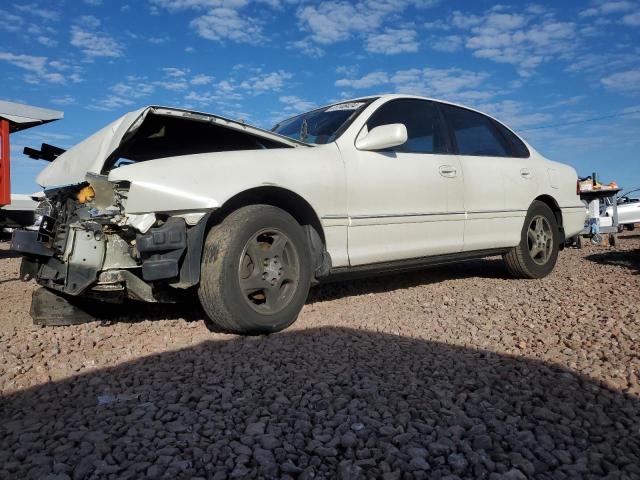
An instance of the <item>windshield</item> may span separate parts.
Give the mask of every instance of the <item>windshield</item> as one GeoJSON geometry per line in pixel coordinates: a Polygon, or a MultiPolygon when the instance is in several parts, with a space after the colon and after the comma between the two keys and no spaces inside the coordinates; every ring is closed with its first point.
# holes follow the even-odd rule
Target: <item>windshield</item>
{"type": "Polygon", "coordinates": [[[280,122],[272,128],[273,132],[307,143],[322,144],[330,143],[337,139],[366,106],[375,99],[364,99],[336,104],[299,115],[280,122]]]}

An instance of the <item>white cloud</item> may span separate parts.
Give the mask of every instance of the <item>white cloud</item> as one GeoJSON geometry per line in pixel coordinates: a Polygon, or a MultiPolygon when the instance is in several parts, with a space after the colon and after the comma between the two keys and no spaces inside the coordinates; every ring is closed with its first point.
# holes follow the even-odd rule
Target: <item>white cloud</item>
{"type": "Polygon", "coordinates": [[[240,87],[252,93],[256,94],[268,91],[279,91],[283,86],[285,81],[292,78],[292,74],[284,71],[279,71],[263,74],[259,74],[241,82],[240,87]]]}
{"type": "Polygon", "coordinates": [[[313,102],[301,99],[300,97],[292,95],[287,95],[279,97],[279,101],[286,105],[284,107],[285,112],[304,112],[309,111],[315,108],[316,104],[313,102]]]}
{"type": "Polygon", "coordinates": [[[16,33],[21,31],[25,22],[21,16],[15,15],[5,10],[0,10],[0,29],[10,32],[16,33]]]}
{"type": "Polygon", "coordinates": [[[355,79],[350,79],[346,78],[337,80],[334,84],[339,87],[345,87],[355,89],[365,89],[380,85],[387,84],[389,83],[389,78],[388,74],[382,71],[376,71],[365,75],[363,77],[355,79]]]}
{"type": "Polygon", "coordinates": [[[457,11],[453,13],[451,23],[459,29],[468,31],[465,40],[465,45],[477,57],[491,60],[498,63],[505,63],[514,65],[522,76],[527,76],[542,63],[561,57],[568,58],[575,54],[577,41],[575,24],[556,20],[553,14],[538,10],[531,10],[521,13],[506,13],[506,7],[499,8],[495,7],[480,16],[457,11]]]}
{"type": "Polygon", "coordinates": [[[100,57],[120,57],[123,53],[123,45],[104,32],[97,31],[101,24],[100,20],[93,16],[84,16],[79,19],[76,25],[73,25],[71,29],[71,39],[70,43],[74,46],[82,50],[84,54],[91,58],[100,57]]]}
{"type": "Polygon", "coordinates": [[[634,93],[640,91],[640,69],[636,69],[620,72],[618,72],[602,78],[601,82],[605,87],[625,93],[634,93]]]}
{"type": "Polygon", "coordinates": [[[182,91],[188,89],[188,82],[180,80],[176,81],[164,81],[154,81],[153,84],[164,89],[174,91],[182,91]]]}
{"type": "Polygon", "coordinates": [[[624,0],[622,1],[609,1],[605,2],[600,6],[600,10],[604,13],[615,13],[624,12],[632,10],[638,6],[633,2],[624,0]]]}
{"type": "MultiPolygon", "coordinates": [[[[421,8],[427,8],[436,5],[437,1],[413,0],[362,0],[354,2],[340,1],[333,0],[316,4],[306,5],[298,9],[297,16],[303,30],[309,32],[309,38],[318,43],[325,45],[349,39],[354,35],[386,35],[378,30],[387,23],[387,28],[392,28],[389,24],[393,21],[394,28],[405,36],[402,39],[404,51],[416,51],[417,46],[415,40],[407,39],[407,27],[396,28],[398,16],[410,6],[421,8]]],[[[367,43],[367,48],[376,53],[387,53],[391,48],[376,48],[375,44],[367,43]]],[[[384,38],[385,44],[389,45],[389,38],[384,38]]]]}
{"type": "Polygon", "coordinates": [[[348,39],[353,32],[368,32],[376,30],[380,25],[382,18],[381,13],[365,8],[363,3],[352,4],[347,2],[339,2],[331,1],[322,3],[317,6],[308,5],[298,11],[297,16],[304,27],[311,32],[311,38],[315,41],[322,44],[329,44],[348,39]]]}
{"type": "MultiPolygon", "coordinates": [[[[243,8],[249,5],[249,0],[151,0],[152,12],[157,14],[159,8],[165,9],[171,13],[191,10],[205,13],[193,19],[189,25],[198,35],[206,39],[221,42],[227,40],[243,43],[257,43],[267,41],[262,32],[262,20],[258,17],[254,18],[249,16],[244,12],[240,12],[243,8]]],[[[275,0],[261,0],[258,2],[275,8],[279,7],[279,2],[275,0]]]]}
{"type": "Polygon", "coordinates": [[[309,38],[304,38],[306,39],[291,42],[287,45],[287,49],[297,51],[312,58],[319,58],[325,55],[325,50],[321,48],[313,43],[309,38]]]}
{"type": "Polygon", "coordinates": [[[164,67],[162,69],[167,76],[177,78],[182,78],[186,76],[190,71],[190,69],[186,68],[182,69],[173,67],[164,67]]]}
{"type": "Polygon", "coordinates": [[[640,11],[637,11],[623,16],[622,20],[621,20],[623,24],[630,26],[640,26],[640,11]]]}
{"type": "Polygon", "coordinates": [[[512,100],[502,100],[502,101],[491,103],[486,103],[478,105],[478,110],[482,111],[494,117],[515,130],[524,129],[539,126],[553,121],[556,116],[548,113],[536,112],[531,112],[527,106],[521,102],[512,100]]]}
{"type": "Polygon", "coordinates": [[[151,0],[151,4],[165,9],[172,12],[183,10],[205,10],[213,8],[225,7],[232,8],[239,8],[248,4],[247,0],[151,0]]]}
{"type": "Polygon", "coordinates": [[[437,51],[450,53],[458,51],[462,48],[463,44],[463,40],[461,36],[457,35],[446,35],[448,36],[436,37],[432,38],[432,41],[428,44],[432,49],[437,51]]]}
{"type": "Polygon", "coordinates": [[[38,17],[43,20],[48,21],[55,21],[59,20],[60,16],[58,12],[44,8],[42,6],[34,4],[15,4],[14,7],[18,10],[38,17]]]}
{"type": "Polygon", "coordinates": [[[382,71],[372,72],[359,78],[343,78],[336,81],[335,85],[339,87],[357,89],[365,89],[390,85],[398,93],[412,94],[430,97],[434,97],[466,104],[475,104],[486,101],[496,95],[495,91],[484,86],[490,75],[484,72],[477,72],[456,68],[443,69],[427,68],[413,68],[389,73],[382,71]]]}
{"type": "Polygon", "coordinates": [[[111,93],[102,99],[95,101],[86,108],[94,110],[101,110],[106,111],[119,109],[136,104],[142,99],[147,97],[155,91],[154,84],[147,82],[145,78],[129,76],[124,81],[116,84],[109,88],[111,93]]]}
{"type": "Polygon", "coordinates": [[[262,28],[258,20],[240,14],[236,9],[228,8],[216,8],[211,10],[206,14],[195,19],[190,22],[190,26],[202,37],[210,40],[219,41],[230,40],[241,43],[256,43],[266,41],[262,34],[262,28]]]}
{"type": "Polygon", "coordinates": [[[70,95],[64,95],[64,96],[52,98],[51,101],[53,104],[60,105],[72,105],[76,103],[76,101],[74,97],[70,95]]]}
{"type": "Polygon", "coordinates": [[[214,78],[215,77],[204,74],[196,74],[189,82],[193,85],[206,85],[210,83],[214,78]]]}
{"type": "Polygon", "coordinates": [[[397,92],[407,93],[440,98],[447,100],[476,104],[493,96],[494,92],[487,88],[479,88],[488,80],[489,76],[486,72],[475,72],[458,68],[439,69],[431,68],[411,69],[396,72],[390,80],[394,85],[397,92]]]}
{"type": "Polygon", "coordinates": [[[396,54],[406,52],[417,52],[419,45],[416,31],[412,29],[394,29],[388,28],[382,33],[377,33],[368,35],[365,46],[366,50],[373,53],[392,54],[396,54]]]}
{"type": "Polygon", "coordinates": [[[47,60],[47,57],[21,54],[17,55],[9,52],[0,52],[0,59],[8,62],[15,66],[29,71],[38,73],[40,74],[44,72],[47,60]]]}
{"type": "Polygon", "coordinates": [[[41,44],[48,47],[54,47],[58,45],[58,42],[54,39],[50,37],[43,35],[36,37],[36,41],[41,44]]]}

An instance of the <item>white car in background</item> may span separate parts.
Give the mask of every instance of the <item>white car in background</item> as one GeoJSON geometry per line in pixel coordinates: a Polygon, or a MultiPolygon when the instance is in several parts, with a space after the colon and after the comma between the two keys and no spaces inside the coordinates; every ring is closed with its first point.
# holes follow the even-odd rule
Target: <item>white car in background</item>
{"type": "Polygon", "coordinates": [[[9,229],[29,226],[34,223],[34,213],[37,206],[37,202],[33,200],[33,195],[15,194],[11,194],[11,204],[0,207],[0,229],[9,229]]]}
{"type": "MultiPolygon", "coordinates": [[[[640,195],[640,188],[622,193],[617,199],[618,225],[629,230],[633,230],[636,223],[640,223],[640,198],[636,198],[631,194],[640,195]]],[[[610,203],[605,206],[606,215],[612,217],[613,217],[613,207],[610,203]]]]}
{"type": "Polygon", "coordinates": [[[384,95],[341,102],[284,120],[268,131],[214,115],[152,105],[127,114],[56,158],[37,178],[46,191],[39,231],[16,231],[12,248],[24,254],[22,277],[34,276],[41,285],[66,295],[108,299],[128,297],[148,301],[169,301],[176,290],[196,289],[211,326],[241,333],[275,332],[293,323],[306,300],[310,285],[331,277],[407,270],[424,266],[499,254],[504,256],[508,270],[517,278],[542,278],[551,272],[565,239],[583,230],[585,210],[576,193],[577,174],[572,167],[545,159],[502,123],[478,111],[441,101],[405,95],[384,95]]]}

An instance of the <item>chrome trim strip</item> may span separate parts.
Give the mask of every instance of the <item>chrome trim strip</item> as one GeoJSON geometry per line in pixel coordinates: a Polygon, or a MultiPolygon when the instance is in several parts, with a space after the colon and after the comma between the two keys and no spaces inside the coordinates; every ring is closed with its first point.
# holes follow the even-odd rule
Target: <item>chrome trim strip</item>
{"type": "Polygon", "coordinates": [[[346,214],[329,214],[331,215],[326,215],[321,217],[322,220],[326,219],[327,220],[347,219],[350,217],[346,214]]]}
{"type": "Polygon", "coordinates": [[[508,213],[523,212],[527,212],[527,210],[517,209],[511,209],[509,210],[480,210],[468,211],[465,213],[469,214],[490,213],[508,213]]]}
{"type": "Polygon", "coordinates": [[[425,216],[448,215],[463,215],[466,213],[463,211],[457,211],[453,212],[441,212],[419,213],[393,214],[385,214],[363,215],[355,215],[349,218],[359,220],[364,219],[389,218],[419,217],[425,216]]]}

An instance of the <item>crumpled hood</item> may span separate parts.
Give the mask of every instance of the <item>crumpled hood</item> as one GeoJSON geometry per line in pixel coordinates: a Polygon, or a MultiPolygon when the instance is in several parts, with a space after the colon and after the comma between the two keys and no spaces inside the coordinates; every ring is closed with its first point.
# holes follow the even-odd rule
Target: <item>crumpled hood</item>
{"type": "Polygon", "coordinates": [[[254,136],[266,139],[280,144],[284,147],[298,147],[305,144],[266,130],[219,116],[169,107],[149,106],[126,114],[116,120],[65,152],[48,165],[36,178],[37,183],[44,188],[76,184],[84,182],[87,173],[99,174],[102,170],[106,160],[118,147],[138,129],[150,112],[159,115],[177,116],[208,121],[230,129],[246,132],[254,136]]]}
{"type": "Polygon", "coordinates": [[[123,137],[132,125],[134,121],[149,109],[143,108],[124,115],[76,145],[62,154],[47,166],[36,178],[36,182],[44,188],[75,184],[85,181],[85,177],[88,172],[100,173],[105,160],[120,144],[123,137]]]}

